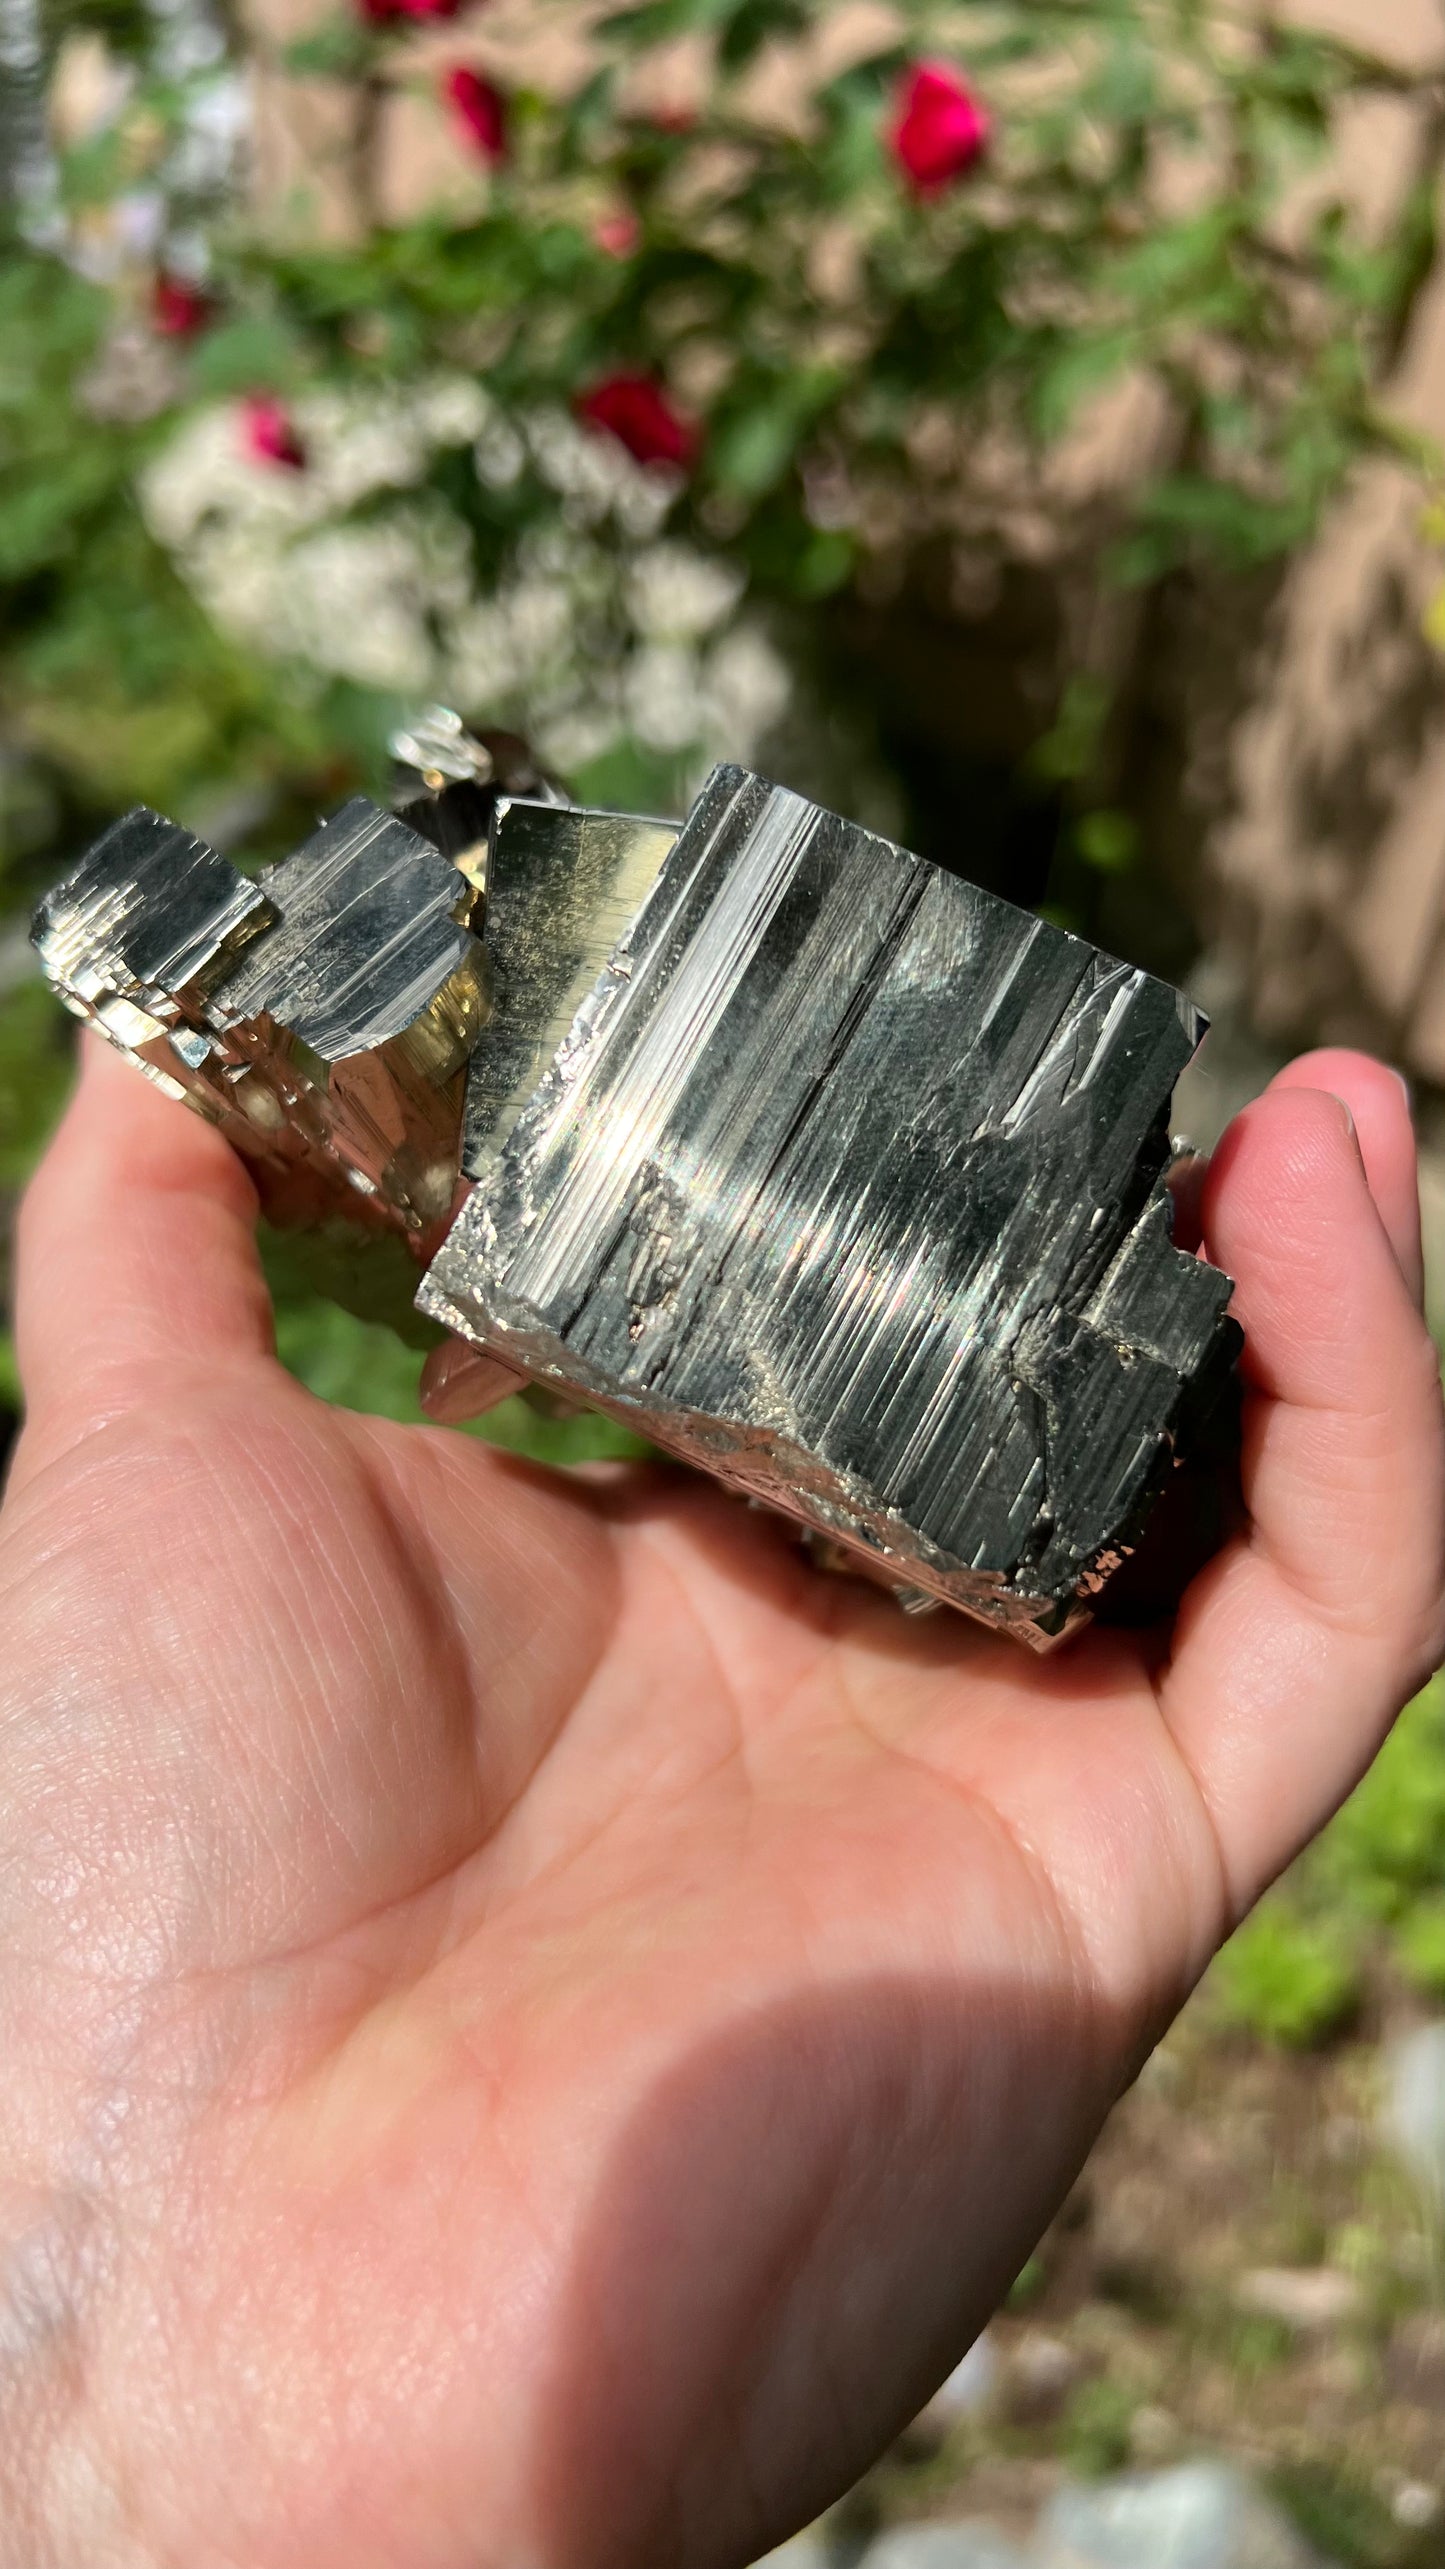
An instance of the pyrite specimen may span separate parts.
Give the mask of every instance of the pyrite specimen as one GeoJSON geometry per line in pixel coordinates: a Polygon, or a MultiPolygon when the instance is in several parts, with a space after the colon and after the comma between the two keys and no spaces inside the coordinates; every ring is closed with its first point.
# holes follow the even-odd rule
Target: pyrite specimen
{"type": "Polygon", "coordinates": [[[500,798],[523,795],[550,805],[565,805],[567,798],[541,770],[524,740],[508,731],[471,732],[452,708],[432,704],[414,721],[391,735],[392,771],[391,808],[465,874],[479,894],[485,894],[487,856],[493,814],[500,798]]]}
{"type": "Polygon", "coordinates": [[[34,933],[55,987],[162,1084],[223,1125],[288,1216],[405,1240],[406,1293],[452,1336],[428,1364],[434,1414],[472,1415],[524,1378],[540,1396],[591,1403],[776,1509],[916,1602],[946,1601],[1043,1649],[1080,1619],[1137,1540],[1156,1494],[1217,1412],[1238,1344],[1227,1279],[1173,1247],[1166,1180],[1168,1099],[1203,1021],[1166,985],[756,775],[717,769],[682,826],[506,791],[506,776],[539,786],[515,743],[492,753],[436,708],[396,744],[407,820],[355,801],[256,883],[155,813],[117,822],[43,906],[34,933]],[[473,1183],[453,1220],[459,1172],[473,1183]]]}
{"type": "Polygon", "coordinates": [[[420,1236],[450,1212],[458,1175],[465,1068],[489,1005],[484,950],[467,925],[478,896],[464,877],[406,823],[358,797],[255,883],[197,839],[154,813],[138,809],[115,824],[40,907],[33,935],[58,994],[165,1087],[219,1125],[262,1177],[263,1202],[284,1217],[333,1215],[420,1236]]]}
{"type": "Polygon", "coordinates": [[[715,770],[643,901],[427,1272],[419,1306],[508,1368],[585,1399],[869,1560],[885,1575],[1045,1645],[1079,1617],[1131,1543],[1194,1408],[1212,1397],[1235,1351],[1226,1278],[1173,1248],[1165,1183],[1168,1098],[1203,1024],[1174,990],[797,796],[737,769],[715,770]]]}
{"type": "Polygon", "coordinates": [[[502,798],[492,816],[487,862],[486,940],[497,1004],[473,1051],[468,1076],[463,1153],[465,1173],[478,1177],[504,1142],[521,1108],[567,1033],[573,1017],[628,927],[677,836],[677,824],[614,812],[555,807],[532,799],[502,798]]]}

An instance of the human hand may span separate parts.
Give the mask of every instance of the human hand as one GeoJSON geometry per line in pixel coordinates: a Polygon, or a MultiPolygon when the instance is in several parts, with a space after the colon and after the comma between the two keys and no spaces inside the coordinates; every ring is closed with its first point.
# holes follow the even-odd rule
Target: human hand
{"type": "Polygon", "coordinates": [[[950,1615],[911,1623],[865,1585],[819,1578],[776,1526],[670,1468],[551,1477],[460,1437],[326,1409],[275,1363],[245,1175],[226,1148],[98,1047],[22,1215],[17,1331],[29,1409],[0,1523],[0,2559],[33,2569],[734,2569],[838,2492],[918,2406],[985,2319],[1069,2186],[1104,2115],[1231,1925],[1347,1790],[1442,1647],[1442,1427],[1437,1362],[1421,1321],[1413,1144],[1400,1083],[1358,1055],[1299,1062],[1230,1128],[1205,1187],[1204,1229],[1246,1330],[1246,1528],[1189,1589],[1168,1648],[1101,1630],[1044,1663],[950,1615]]]}

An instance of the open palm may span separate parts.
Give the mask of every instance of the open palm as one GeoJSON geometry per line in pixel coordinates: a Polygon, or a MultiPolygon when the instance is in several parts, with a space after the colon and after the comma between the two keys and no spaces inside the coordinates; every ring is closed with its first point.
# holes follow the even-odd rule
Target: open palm
{"type": "Polygon", "coordinates": [[[94,2569],[730,2569],[839,2491],[957,2359],[1058,2203],[1111,2102],[1240,1911],[1348,1789],[1441,1644],[1442,1436],[1436,1364],[1419,1316],[1413,1147],[1399,1083],[1356,1055],[1299,1063],[1225,1138],[1205,1195],[1206,1245],[1236,1276],[1248,1339],[1247,1532],[1194,1583],[1170,1640],[1099,1634],[1043,1664],[948,1615],[911,1625],[865,1586],[817,1578],[780,1530],[681,1472],[632,1468],[553,1478],[442,1430],[406,1430],[324,1407],[276,1365],[241,1170],[218,1140],[95,1051],[25,1212],[18,1329],[30,1408],[0,1526],[0,2558],[94,2569]]]}

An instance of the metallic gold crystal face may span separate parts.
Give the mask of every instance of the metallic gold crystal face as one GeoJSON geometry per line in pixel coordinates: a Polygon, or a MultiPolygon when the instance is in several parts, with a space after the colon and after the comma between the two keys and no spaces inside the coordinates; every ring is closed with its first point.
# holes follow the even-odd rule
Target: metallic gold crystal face
{"type": "Polygon", "coordinates": [[[474,1178],[495,1156],[590,990],[644,902],[677,835],[677,824],[618,813],[559,807],[531,800],[504,797],[495,807],[488,859],[485,934],[498,1004],[473,1053],[468,1083],[463,1154],[464,1171],[474,1178]]]}

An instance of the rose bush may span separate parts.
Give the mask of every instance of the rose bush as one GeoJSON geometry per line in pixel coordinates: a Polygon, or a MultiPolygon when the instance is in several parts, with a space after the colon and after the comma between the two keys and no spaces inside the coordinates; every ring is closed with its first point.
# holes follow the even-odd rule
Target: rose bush
{"type": "MultiPolygon", "coordinates": [[[[1154,403],[1151,450],[1123,496],[1111,560],[1136,583],[1199,559],[1250,566],[1302,540],[1356,459],[1395,437],[1377,394],[1430,263],[1436,75],[1411,78],[1329,36],[1263,21],[1253,30],[1207,0],[1004,0],[988,10],[911,0],[847,53],[797,0],[649,0],[592,21],[589,50],[550,86],[518,80],[483,8],[467,16],[468,58],[438,66],[413,54],[418,21],[450,17],[453,0],[346,0],[266,67],[293,83],[320,77],[352,128],[329,184],[347,193],[343,238],[316,225],[305,201],[254,203],[225,174],[246,64],[199,0],[162,19],[120,20],[110,0],[70,0],[65,26],[97,29],[127,56],[106,117],[17,202],[2,287],[32,365],[0,388],[0,680],[14,730],[102,805],[127,781],[164,804],[260,788],[278,813],[315,798],[311,776],[374,778],[394,699],[250,639],[240,660],[209,606],[199,625],[176,591],[177,562],[138,502],[147,463],[220,401],[238,404],[236,439],[278,477],[307,471],[299,414],[316,398],[386,404],[427,372],[470,373],[489,397],[485,466],[463,436],[333,518],[337,549],[375,547],[388,515],[399,559],[423,524],[464,570],[478,606],[564,542],[570,505],[537,468],[533,424],[569,413],[660,477],[671,534],[738,570],[741,614],[785,607],[796,640],[819,601],[853,589],[878,596],[911,548],[942,564],[996,515],[999,456],[1025,478],[1097,397],[1126,384],[1154,403]],[[1371,229],[1327,185],[1333,124],[1360,98],[1388,94],[1418,114],[1423,156],[1393,218],[1371,229]],[[437,87],[476,191],[419,213],[389,215],[384,182],[390,117],[437,87]]],[[[1088,677],[1038,715],[1052,774],[1088,799],[1088,677]]],[[[1077,841],[1113,863],[1128,839],[1107,816],[1077,841]]]]}

